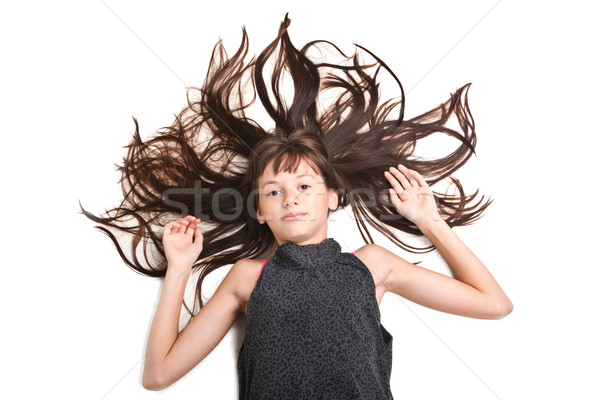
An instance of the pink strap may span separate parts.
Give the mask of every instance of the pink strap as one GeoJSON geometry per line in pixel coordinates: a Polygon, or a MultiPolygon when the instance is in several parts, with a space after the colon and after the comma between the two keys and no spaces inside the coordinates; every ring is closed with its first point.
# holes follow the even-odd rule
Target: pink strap
{"type": "Polygon", "coordinates": [[[259,278],[260,276],[261,275],[264,268],[264,266],[268,261],[269,260],[264,260],[262,265],[261,272],[259,274],[259,278]]]}
{"type": "Polygon", "coordinates": [[[350,252],[354,255],[355,255],[355,252],[350,252]]]}

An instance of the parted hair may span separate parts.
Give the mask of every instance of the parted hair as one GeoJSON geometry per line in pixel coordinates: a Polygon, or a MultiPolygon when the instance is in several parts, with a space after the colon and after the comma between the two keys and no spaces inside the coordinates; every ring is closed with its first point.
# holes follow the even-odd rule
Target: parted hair
{"type": "Polygon", "coordinates": [[[338,209],[350,206],[359,231],[365,243],[373,243],[368,224],[402,248],[413,253],[432,251],[434,246],[416,247],[397,237],[392,229],[422,236],[417,226],[397,213],[388,196],[390,185],[383,172],[400,163],[419,172],[431,186],[443,180],[447,189],[444,193],[433,191],[440,215],[451,227],[467,225],[477,220],[492,201],[475,192],[468,195],[454,174],[475,152],[476,136],[467,98],[469,83],[452,92],[449,99],[433,109],[411,119],[404,119],[405,97],[402,85],[390,68],[373,53],[358,44],[353,55],[347,56],[334,44],[325,40],[311,41],[298,50],[292,43],[288,34],[290,20],[286,14],[275,39],[257,56],[247,62],[248,40],[246,30],[242,26],[242,42],[235,54],[228,56],[220,40],[213,49],[206,77],[201,88],[187,88],[187,105],[176,117],[171,127],[162,128],[145,140],[140,136],[138,122],[134,117],[135,131],[119,168],[123,197],[119,205],[101,214],[94,214],[81,207],[82,213],[98,224],[97,228],[112,240],[125,263],[133,269],[148,276],[163,277],[168,267],[162,245],[162,234],[165,223],[190,213],[202,220],[203,249],[193,268],[199,273],[193,310],[185,306],[192,316],[196,306],[203,307],[202,282],[210,272],[244,258],[271,256],[278,245],[267,224],[260,224],[256,217],[258,179],[272,160],[274,171],[294,172],[302,159],[323,176],[326,186],[338,192],[338,209]],[[417,144],[428,136],[440,133],[457,140],[457,147],[440,157],[421,158],[415,151],[417,144]],[[382,68],[390,74],[401,92],[397,98],[382,100],[379,91],[378,75],[382,68]],[[257,98],[275,126],[267,128],[247,116],[247,111],[257,98]],[[292,99],[283,84],[286,73],[292,82],[292,99]],[[374,61],[366,64],[364,52],[374,61]],[[265,79],[265,72],[271,65],[272,71],[265,79]]]}

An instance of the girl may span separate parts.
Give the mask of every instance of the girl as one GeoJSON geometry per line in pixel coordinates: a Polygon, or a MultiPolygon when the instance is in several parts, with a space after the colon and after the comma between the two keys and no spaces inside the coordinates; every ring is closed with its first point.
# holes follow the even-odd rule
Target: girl
{"type": "Polygon", "coordinates": [[[121,168],[124,197],[122,204],[100,217],[83,210],[112,239],[125,262],[139,272],[165,278],[161,296],[149,333],[142,384],[146,389],[161,390],[181,378],[212,351],[242,312],[246,317],[246,331],[238,359],[239,399],[328,398],[392,399],[390,384],[392,335],[380,324],[379,305],[386,291],[441,311],[477,318],[502,318],[512,311],[512,304],[486,268],[450,228],[475,222],[492,201],[465,194],[459,181],[451,176],[474,152],[476,138],[465,85],[439,107],[408,121],[403,120],[404,96],[400,82],[383,62],[363,47],[377,62],[363,65],[358,54],[348,58],[332,42],[314,41],[297,50],[286,33],[290,22],[286,14],[277,37],[257,58],[244,65],[248,42],[244,28],[241,48],[229,59],[221,45],[216,45],[199,99],[190,102],[172,126],[143,142],[137,129],[121,168]],[[416,252],[437,249],[453,271],[452,278],[410,263],[372,241],[365,220],[405,250],[416,252]],[[328,214],[351,204],[357,224],[366,245],[347,254],[333,238],[327,238],[328,214]],[[445,157],[426,159],[415,156],[418,141],[439,131],[459,140],[460,146],[445,157]],[[201,270],[195,292],[200,308],[185,328],[178,334],[178,320],[186,284],[193,269],[201,270]],[[266,131],[243,111],[256,100],[245,101],[244,84],[250,81],[276,128],[266,131]],[[377,74],[383,66],[400,87],[402,99],[379,104],[377,74]],[[202,304],[201,285],[207,274],[222,266],[234,264],[208,303],[202,304]],[[422,249],[401,242],[388,227],[427,237],[432,245],[422,249]],[[285,70],[293,77],[293,99],[288,107],[280,87],[285,70]],[[264,66],[279,45],[269,90],[263,77],[264,66]],[[458,194],[436,193],[429,186],[448,178],[458,194]],[[132,246],[128,255],[112,230],[116,229],[132,235],[132,246]],[[313,50],[343,58],[336,63],[310,59],[313,50]],[[461,132],[448,127],[452,115],[457,121],[461,132]],[[399,106],[398,118],[388,117],[399,106]]]}

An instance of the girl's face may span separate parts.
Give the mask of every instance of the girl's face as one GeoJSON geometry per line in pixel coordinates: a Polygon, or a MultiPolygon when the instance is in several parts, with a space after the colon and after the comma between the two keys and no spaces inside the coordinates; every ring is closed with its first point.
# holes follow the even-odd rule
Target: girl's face
{"type": "Polygon", "coordinates": [[[326,187],[323,177],[304,160],[300,160],[297,171],[291,173],[280,171],[276,176],[273,171],[273,160],[268,164],[263,174],[258,178],[258,187],[259,197],[257,215],[259,223],[267,223],[279,245],[288,242],[293,242],[299,245],[318,243],[327,238],[327,227],[328,209],[337,209],[338,199],[336,191],[326,187]]]}

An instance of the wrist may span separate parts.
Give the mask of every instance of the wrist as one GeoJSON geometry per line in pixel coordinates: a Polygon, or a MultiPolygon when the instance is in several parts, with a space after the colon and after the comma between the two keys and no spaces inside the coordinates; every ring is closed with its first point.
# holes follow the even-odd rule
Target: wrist
{"type": "Polygon", "coordinates": [[[435,234],[445,229],[449,229],[449,227],[445,221],[440,217],[439,217],[417,223],[417,226],[422,233],[429,238],[430,236],[435,234]]]}
{"type": "Polygon", "coordinates": [[[167,261],[167,267],[166,274],[170,276],[181,277],[187,277],[191,274],[192,264],[182,261],[175,260],[173,261],[167,261]]]}

